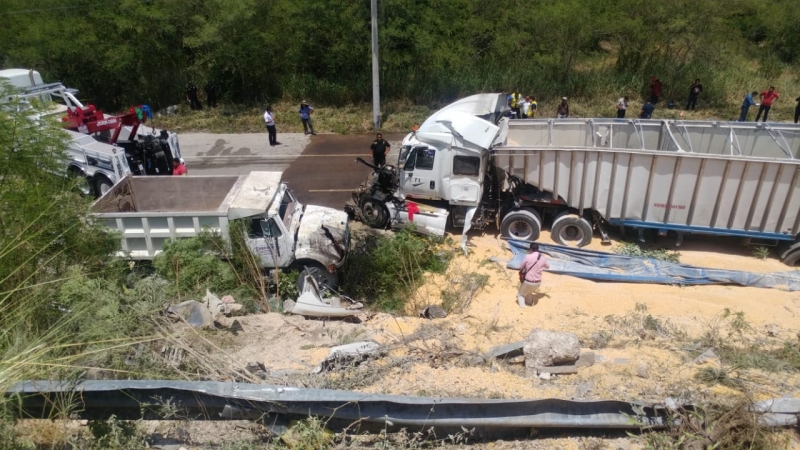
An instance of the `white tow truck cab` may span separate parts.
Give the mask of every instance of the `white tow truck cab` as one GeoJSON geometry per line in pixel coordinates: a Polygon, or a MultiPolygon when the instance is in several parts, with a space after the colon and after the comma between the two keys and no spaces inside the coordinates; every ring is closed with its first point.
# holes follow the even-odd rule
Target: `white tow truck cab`
{"type": "Polygon", "coordinates": [[[335,287],[337,270],[344,264],[349,251],[350,233],[346,213],[325,207],[301,204],[285,183],[281,182],[281,172],[252,172],[243,176],[127,177],[95,202],[92,208],[92,216],[122,235],[122,250],[119,256],[135,260],[151,260],[163,250],[166,240],[198,236],[204,229],[218,233],[225,239],[229,239],[230,225],[233,221],[244,221],[245,243],[259,258],[263,269],[296,268],[301,271],[300,282],[308,275],[312,275],[320,286],[335,287]]]}

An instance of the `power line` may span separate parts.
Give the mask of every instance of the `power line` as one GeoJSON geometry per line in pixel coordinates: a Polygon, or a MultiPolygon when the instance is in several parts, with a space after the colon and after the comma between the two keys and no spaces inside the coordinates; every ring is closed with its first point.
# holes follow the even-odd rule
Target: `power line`
{"type": "Polygon", "coordinates": [[[57,7],[45,8],[34,9],[20,10],[4,12],[0,12],[0,15],[11,15],[28,13],[41,12],[60,10],[74,9],[78,8],[98,6],[103,4],[107,4],[107,2],[103,2],[101,3],[97,3],[85,5],[78,5],[57,7]]]}

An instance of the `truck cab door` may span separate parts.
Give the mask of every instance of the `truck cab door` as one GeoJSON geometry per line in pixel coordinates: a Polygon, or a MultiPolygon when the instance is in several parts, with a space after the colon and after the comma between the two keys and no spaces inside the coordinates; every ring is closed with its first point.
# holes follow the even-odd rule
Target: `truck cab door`
{"type": "Polygon", "coordinates": [[[400,180],[403,193],[411,197],[433,199],[440,199],[439,190],[440,177],[437,176],[439,163],[437,160],[437,154],[436,149],[423,145],[412,148],[407,155],[400,180]]]}
{"type": "Polygon", "coordinates": [[[294,249],[289,234],[280,220],[276,220],[276,217],[271,217],[267,219],[257,218],[251,219],[248,229],[247,242],[248,246],[254,254],[259,255],[263,268],[277,268],[286,267],[291,264],[294,258],[294,249]]]}

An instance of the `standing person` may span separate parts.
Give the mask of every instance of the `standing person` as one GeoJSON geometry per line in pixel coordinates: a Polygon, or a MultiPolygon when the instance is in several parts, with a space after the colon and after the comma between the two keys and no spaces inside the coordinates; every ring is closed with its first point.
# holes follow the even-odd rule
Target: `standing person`
{"type": "Polygon", "coordinates": [[[569,106],[567,102],[567,97],[562,97],[562,100],[557,109],[557,118],[568,118],[569,116],[569,106]]]}
{"type": "Polygon", "coordinates": [[[530,96],[526,96],[522,101],[520,104],[521,110],[521,118],[525,119],[528,118],[531,103],[530,96]]]}
{"type": "Polygon", "coordinates": [[[205,85],[204,90],[205,90],[207,103],[209,108],[213,108],[216,107],[218,99],[218,88],[214,80],[209,80],[207,84],[205,85]]]}
{"type": "Polygon", "coordinates": [[[273,146],[281,144],[277,140],[275,121],[276,116],[273,112],[271,106],[267,106],[267,107],[263,116],[268,131],[269,141],[269,145],[273,146]]]}
{"type": "Polygon", "coordinates": [[[178,176],[187,175],[188,171],[185,165],[181,160],[177,159],[173,159],[172,162],[172,175],[174,176],[178,176]]]}
{"type": "Polygon", "coordinates": [[[745,97],[743,103],[741,107],[741,112],[740,116],[738,120],[739,122],[743,122],[747,121],[747,117],[749,110],[750,106],[755,106],[760,105],[754,101],[754,97],[759,94],[756,90],[751,93],[747,93],[745,97]]]}
{"type": "Polygon", "coordinates": [[[375,141],[371,144],[371,152],[373,160],[373,165],[380,167],[384,166],[386,162],[386,155],[390,150],[390,143],[382,138],[382,133],[377,133],[375,141]]]}
{"type": "Polygon", "coordinates": [[[299,113],[302,123],[304,130],[304,134],[307,135],[309,134],[316,135],[316,133],[314,130],[312,121],[311,114],[315,109],[309,105],[306,100],[302,100],[299,109],[299,113]]]}
{"type": "Polygon", "coordinates": [[[530,99],[530,105],[528,111],[528,118],[532,119],[536,117],[538,106],[535,97],[531,96],[530,99]]]}
{"type": "Polygon", "coordinates": [[[797,97],[796,100],[797,104],[798,103],[795,109],[794,118],[794,123],[797,124],[798,124],[798,120],[800,119],[800,97],[797,97]]]}
{"type": "Polygon", "coordinates": [[[689,92],[689,96],[686,109],[695,110],[696,105],[698,96],[702,92],[703,88],[702,84],[700,83],[700,79],[696,79],[694,83],[690,87],[689,92]]]}
{"type": "Polygon", "coordinates": [[[202,110],[202,105],[198,98],[198,88],[192,83],[188,83],[186,93],[186,98],[189,103],[192,110],[202,110]]]}
{"type": "Polygon", "coordinates": [[[521,118],[520,111],[520,106],[522,99],[522,95],[519,91],[519,89],[515,89],[508,97],[508,104],[511,109],[513,113],[514,118],[519,119],[521,118]]]}
{"type": "Polygon", "coordinates": [[[657,78],[653,76],[651,78],[650,91],[650,95],[649,100],[654,104],[658,103],[661,95],[663,83],[657,78]]]}
{"type": "Polygon", "coordinates": [[[619,119],[625,118],[626,112],[628,105],[629,98],[626,96],[622,96],[624,97],[619,98],[616,104],[617,112],[617,118],[621,118],[619,119]]]}
{"type": "Polygon", "coordinates": [[[655,108],[655,106],[649,99],[642,108],[639,117],[642,119],[651,119],[652,114],[655,108]]]}
{"type": "MultiPolygon", "coordinates": [[[[539,245],[536,243],[531,243],[529,249],[529,254],[525,256],[519,272],[520,281],[521,283],[517,295],[517,300],[518,306],[523,308],[528,306],[528,298],[539,290],[542,282],[542,271],[549,268],[549,264],[547,260],[539,251],[539,245]]],[[[535,306],[536,301],[532,298],[530,306],[535,306]]]]}
{"type": "Polygon", "coordinates": [[[764,91],[760,94],[761,104],[755,120],[757,123],[761,116],[762,112],[764,113],[763,122],[767,122],[768,115],[771,108],[772,104],[780,98],[779,94],[775,90],[774,86],[770,86],[768,90],[764,91]]]}

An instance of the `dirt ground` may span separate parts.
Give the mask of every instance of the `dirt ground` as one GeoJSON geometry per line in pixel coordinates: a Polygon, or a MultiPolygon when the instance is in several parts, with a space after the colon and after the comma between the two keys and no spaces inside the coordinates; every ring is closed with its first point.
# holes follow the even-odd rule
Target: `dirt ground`
{"type": "MultiPolygon", "coordinates": [[[[774,340],[775,344],[796,338],[800,325],[800,292],[733,286],[702,286],[686,287],[645,284],[601,283],[548,273],[544,274],[543,296],[535,307],[522,309],[516,305],[517,273],[488,258],[511,259],[505,243],[489,232],[472,236],[469,256],[458,253],[445,275],[428,274],[424,285],[410,297],[407,315],[375,314],[361,317],[362,323],[330,322],[271,314],[239,318],[245,332],[233,340],[230,356],[239,361],[261,361],[271,373],[289,384],[302,380],[307,386],[310,379],[305,375],[324,359],[330,346],[364,340],[375,340],[391,349],[384,361],[403,361],[399,364],[374,364],[380,376],[353,380],[360,372],[310,386],[349,389],[385,394],[487,398],[519,398],[614,399],[661,403],[667,396],[694,401],[748,396],[758,399],[786,396],[800,397],[800,375],[749,371],[744,378],[747,389],[737,390],[720,385],[708,385],[692,380],[696,372],[712,363],[698,364],[692,360],[703,348],[686,349],[693,340],[712,328],[725,329],[724,311],[743,312],[753,339],[774,340]],[[469,362],[494,346],[522,340],[534,327],[577,333],[584,348],[597,354],[598,362],[575,375],[555,376],[548,380],[526,377],[523,363],[469,362]],[[437,321],[416,316],[425,305],[441,303],[443,292],[450,290],[465,298],[458,285],[471,274],[488,274],[488,284],[474,296],[464,310],[437,321]],[[632,331],[649,316],[659,321],[668,331],[654,338],[638,336],[632,331]],[[598,335],[607,342],[597,346],[598,335]]],[[[735,240],[689,238],[679,250],[682,263],[705,267],[763,272],[784,271],[790,269],[773,257],[763,260],[752,256],[752,250],[735,240]]],[[[579,440],[548,440],[553,448],[586,448],[579,440]]],[[[611,248],[596,241],[588,248],[610,252],[611,248]]]]}
{"type": "MultiPolygon", "coordinates": [[[[356,322],[316,320],[274,313],[223,319],[223,326],[239,322],[236,333],[219,329],[210,336],[231,366],[263,365],[262,383],[353,390],[374,393],[420,396],[523,399],[550,398],[598,400],[611,399],[661,403],[668,397],[703,403],[747,397],[754,400],[785,396],[800,397],[800,373],[743,370],[738,389],[694,380],[695,373],[707,367],[717,367],[718,362],[695,363],[694,357],[705,349],[692,346],[703,333],[717,329],[724,337],[730,318],[722,318],[725,310],[744,313],[750,338],[779,343],[799,339],[800,292],[732,286],[702,286],[686,287],[646,284],[601,283],[545,272],[542,297],[534,307],[521,308],[516,305],[517,274],[502,263],[491,262],[489,258],[512,259],[505,243],[492,233],[476,233],[470,240],[470,255],[457,252],[446,274],[427,274],[424,285],[409,298],[407,314],[363,313],[356,322]],[[577,333],[585,351],[594,351],[597,361],[593,366],[580,369],[578,373],[542,379],[526,376],[523,361],[500,362],[479,360],[491,347],[522,340],[535,328],[577,333]],[[311,374],[335,345],[372,340],[388,348],[386,355],[355,368],[319,375],[311,374]],[[446,294],[465,302],[463,310],[436,321],[417,316],[423,306],[440,303],[446,294]],[[465,290],[466,280],[475,274],[488,275],[488,283],[471,298],[465,290]],[[658,322],[663,332],[642,336],[647,320],[658,322]]],[[[790,269],[774,258],[758,259],[736,240],[689,238],[679,250],[681,263],[707,267],[763,272],[785,271],[790,269]]],[[[644,449],[642,437],[582,435],[552,433],[527,441],[482,443],[472,449],[644,449]]],[[[183,440],[185,448],[218,448],[220,444],[254,435],[249,424],[207,423],[147,423],[148,433],[174,437],[182,428],[191,439],[183,440]]],[[[796,430],[782,431],[789,448],[800,448],[796,430]]],[[[595,240],[590,249],[612,251],[595,240]]],[[[550,243],[546,235],[540,241],[550,243]]]]}

